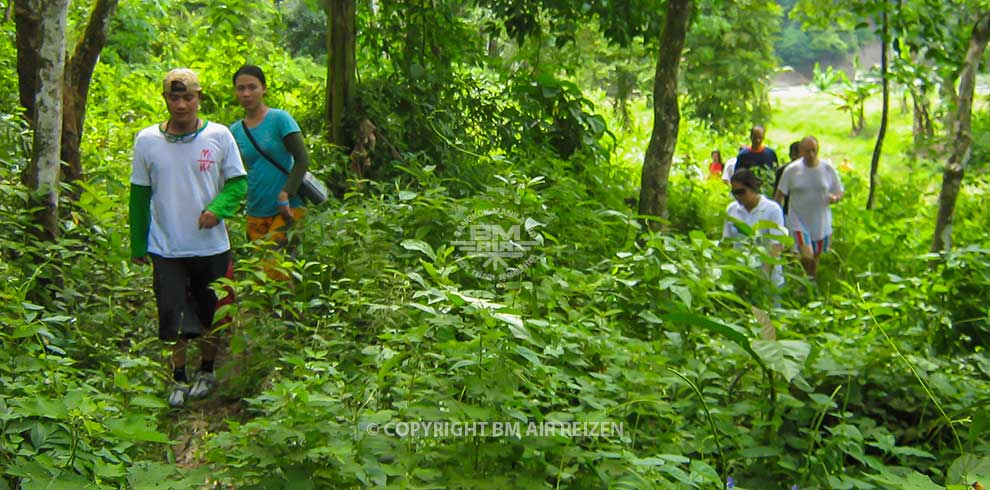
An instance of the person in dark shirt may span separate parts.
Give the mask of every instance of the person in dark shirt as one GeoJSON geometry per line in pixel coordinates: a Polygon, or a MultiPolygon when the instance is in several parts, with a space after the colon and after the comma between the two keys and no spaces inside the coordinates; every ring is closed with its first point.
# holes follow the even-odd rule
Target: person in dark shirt
{"type": "Polygon", "coordinates": [[[772,181],[770,177],[777,168],[778,162],[776,153],[771,149],[765,146],[764,142],[766,130],[761,126],[754,126],[750,132],[750,137],[751,145],[738,153],[735,169],[737,172],[744,169],[750,169],[754,171],[764,184],[763,194],[768,193],[771,189],[767,188],[767,183],[772,181]]]}

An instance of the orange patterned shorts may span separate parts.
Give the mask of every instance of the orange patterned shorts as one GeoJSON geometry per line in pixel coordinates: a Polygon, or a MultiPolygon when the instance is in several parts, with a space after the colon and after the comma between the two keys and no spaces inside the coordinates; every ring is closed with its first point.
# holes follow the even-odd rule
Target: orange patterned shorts
{"type": "MultiPolygon", "coordinates": [[[[280,214],[271,217],[259,217],[247,216],[247,233],[250,240],[255,241],[262,239],[273,241],[281,247],[288,243],[286,232],[287,224],[285,218],[280,214]]],[[[267,276],[272,280],[285,281],[289,279],[288,275],[278,268],[276,260],[271,259],[263,259],[261,264],[267,276]]],[[[293,222],[299,221],[305,217],[307,211],[303,208],[290,208],[293,215],[293,222]]]]}
{"type": "MultiPolygon", "coordinates": [[[[275,242],[279,244],[285,244],[287,240],[285,229],[287,225],[285,218],[280,214],[269,217],[261,217],[247,216],[247,233],[250,240],[255,241],[264,238],[275,242]]],[[[302,220],[307,213],[306,208],[291,208],[294,222],[302,220]]]]}

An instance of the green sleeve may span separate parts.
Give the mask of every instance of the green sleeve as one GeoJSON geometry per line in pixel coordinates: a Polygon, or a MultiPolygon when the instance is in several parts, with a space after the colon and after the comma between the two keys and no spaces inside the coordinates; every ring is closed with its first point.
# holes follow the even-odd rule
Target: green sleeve
{"type": "Polygon", "coordinates": [[[131,258],[137,258],[144,257],[147,253],[151,214],[150,207],[152,192],[151,187],[134,184],[132,183],[130,188],[129,207],[129,220],[131,244],[131,258]]]}
{"type": "Polygon", "coordinates": [[[287,150],[293,155],[294,161],[292,169],[282,190],[288,193],[290,197],[297,193],[310,164],[310,161],[306,147],[300,132],[294,132],[285,136],[283,140],[287,150]]]}
{"type": "Polygon", "coordinates": [[[247,177],[242,175],[230,179],[225,182],[221,191],[206,208],[221,219],[229,218],[235,214],[244,200],[247,190],[247,177]]]}

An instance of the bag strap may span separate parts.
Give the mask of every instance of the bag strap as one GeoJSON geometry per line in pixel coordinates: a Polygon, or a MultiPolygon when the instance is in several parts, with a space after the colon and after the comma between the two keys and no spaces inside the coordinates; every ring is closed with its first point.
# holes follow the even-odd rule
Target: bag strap
{"type": "Polygon", "coordinates": [[[284,168],[279,164],[265,152],[262,150],[253,137],[247,126],[246,121],[242,119],[242,127],[249,140],[255,149],[262,157],[266,159],[270,162],[279,170],[285,174],[289,176],[289,171],[284,168]]]}

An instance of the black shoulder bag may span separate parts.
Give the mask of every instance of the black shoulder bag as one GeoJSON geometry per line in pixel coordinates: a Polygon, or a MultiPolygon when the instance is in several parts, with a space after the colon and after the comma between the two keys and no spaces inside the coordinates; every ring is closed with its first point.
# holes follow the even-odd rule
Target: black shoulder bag
{"type": "MultiPolygon", "coordinates": [[[[324,203],[328,198],[328,192],[326,186],[314,176],[311,172],[307,171],[300,185],[298,193],[301,197],[314,205],[318,205],[324,203]]],[[[242,120],[242,128],[256,151],[264,158],[273,164],[279,170],[288,176],[290,171],[278,163],[265,152],[262,150],[253,137],[244,120],[242,120]]]]}

